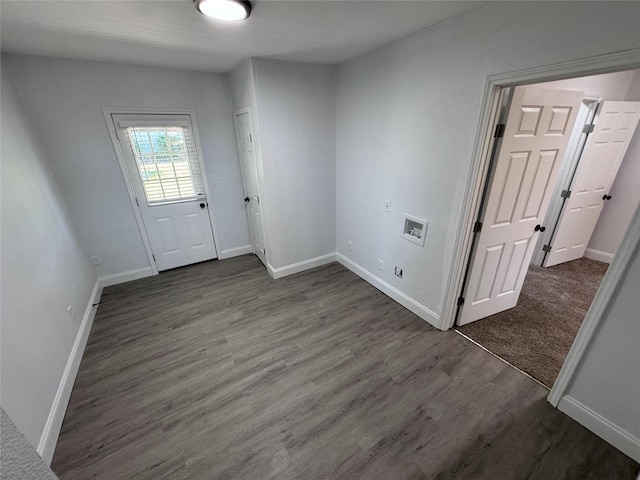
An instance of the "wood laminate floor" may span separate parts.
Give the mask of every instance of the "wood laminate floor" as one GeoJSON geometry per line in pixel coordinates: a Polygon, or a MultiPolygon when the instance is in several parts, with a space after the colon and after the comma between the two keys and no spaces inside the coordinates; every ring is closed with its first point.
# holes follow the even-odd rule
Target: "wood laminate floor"
{"type": "Polygon", "coordinates": [[[167,272],[161,275],[105,289],[73,391],[51,468],[62,479],[377,479],[635,479],[639,465],[546,403],[546,389],[454,332],[439,332],[336,263],[274,281],[253,255],[228,260],[209,262],[167,272]]]}

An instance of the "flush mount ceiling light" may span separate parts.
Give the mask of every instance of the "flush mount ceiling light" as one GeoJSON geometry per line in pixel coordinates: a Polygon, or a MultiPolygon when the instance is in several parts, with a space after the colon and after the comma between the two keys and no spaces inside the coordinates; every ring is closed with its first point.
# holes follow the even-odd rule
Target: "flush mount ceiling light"
{"type": "Polygon", "coordinates": [[[252,8],[250,1],[236,0],[194,0],[195,8],[202,14],[208,17],[223,21],[234,22],[245,20],[249,17],[252,8]]]}

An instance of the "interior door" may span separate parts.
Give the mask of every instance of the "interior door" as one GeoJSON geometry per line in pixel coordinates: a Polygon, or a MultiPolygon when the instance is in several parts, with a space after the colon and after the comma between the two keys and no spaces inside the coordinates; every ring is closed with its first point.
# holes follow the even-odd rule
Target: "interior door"
{"type": "Polygon", "coordinates": [[[260,201],[259,179],[250,110],[246,108],[235,111],[234,118],[244,186],[245,188],[245,201],[249,223],[253,249],[254,252],[266,267],[267,263],[262,214],[262,207],[260,201]]]}
{"type": "Polygon", "coordinates": [[[112,116],[136,199],[157,267],[160,271],[217,258],[208,207],[208,201],[204,192],[204,183],[196,148],[190,117],[186,115],[121,115],[112,116]]]}
{"type": "Polygon", "coordinates": [[[640,102],[618,101],[604,101],[600,110],[594,130],[588,137],[570,188],[571,194],[564,204],[558,224],[552,238],[550,251],[546,256],[542,266],[548,267],[583,257],[588,244],[623,159],[640,118],[640,102]]]}
{"type": "Polygon", "coordinates": [[[482,225],[477,237],[458,324],[463,325],[514,307],[517,302],[531,258],[540,227],[536,228],[545,216],[554,186],[554,181],[567,146],[584,92],[548,90],[531,87],[516,87],[513,95],[501,144],[494,163],[481,219],[482,225]]]}

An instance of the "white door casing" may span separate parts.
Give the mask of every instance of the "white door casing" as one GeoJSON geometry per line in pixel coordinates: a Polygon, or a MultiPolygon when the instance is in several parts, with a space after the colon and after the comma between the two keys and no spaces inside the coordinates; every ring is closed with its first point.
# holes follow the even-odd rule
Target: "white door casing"
{"type": "Polygon", "coordinates": [[[604,101],[600,110],[594,130],[588,137],[570,188],[571,193],[564,205],[551,242],[551,251],[546,255],[543,266],[548,267],[583,257],[596,224],[604,206],[605,198],[609,193],[640,118],[640,102],[618,101],[604,101]]]}
{"type": "MultiPolygon", "coordinates": [[[[190,115],[169,115],[113,114],[112,118],[130,181],[158,271],[170,269],[217,258],[209,211],[209,207],[204,188],[204,176],[195,146],[195,138],[190,115]],[[154,165],[146,164],[139,146],[133,147],[131,131],[148,132],[155,129],[165,129],[176,135],[177,141],[184,147],[178,151],[162,152],[167,158],[171,157],[175,160],[162,165],[158,163],[154,165]],[[174,198],[159,199],[149,185],[149,169],[160,179],[155,181],[159,192],[171,187],[181,192],[174,198]],[[165,181],[160,171],[163,170],[169,173],[165,181]],[[142,176],[147,176],[147,183],[143,182],[142,176]]],[[[148,156],[161,155],[158,151],[148,156]]],[[[159,198],[164,194],[158,193],[159,198]]]]}
{"type": "Polygon", "coordinates": [[[234,111],[234,120],[243,181],[246,196],[245,201],[253,250],[265,266],[267,265],[264,229],[262,211],[262,206],[260,200],[260,185],[251,116],[251,111],[248,107],[234,111]]]}
{"type": "Polygon", "coordinates": [[[549,90],[532,87],[517,87],[514,92],[502,141],[493,171],[486,202],[481,218],[482,226],[473,255],[458,324],[463,325],[514,307],[517,302],[533,252],[538,234],[535,228],[544,219],[555,184],[555,179],[570,138],[584,92],[549,90]]]}

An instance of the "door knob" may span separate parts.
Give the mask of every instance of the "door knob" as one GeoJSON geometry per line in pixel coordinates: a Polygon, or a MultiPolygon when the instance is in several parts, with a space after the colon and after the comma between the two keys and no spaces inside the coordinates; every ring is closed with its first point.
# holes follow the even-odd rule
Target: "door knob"
{"type": "Polygon", "coordinates": [[[534,229],[534,231],[537,231],[544,232],[546,229],[547,228],[538,224],[534,229]]]}
{"type": "Polygon", "coordinates": [[[204,209],[206,205],[204,204],[206,203],[200,203],[200,208],[204,209]]]}
{"type": "Polygon", "coordinates": [[[250,199],[249,197],[245,197],[244,199],[245,203],[247,203],[251,200],[250,199]]]}
{"type": "Polygon", "coordinates": [[[602,199],[605,200],[610,200],[612,198],[611,195],[605,195],[607,194],[603,195],[602,199]]]}

